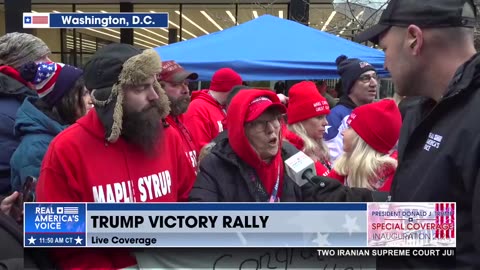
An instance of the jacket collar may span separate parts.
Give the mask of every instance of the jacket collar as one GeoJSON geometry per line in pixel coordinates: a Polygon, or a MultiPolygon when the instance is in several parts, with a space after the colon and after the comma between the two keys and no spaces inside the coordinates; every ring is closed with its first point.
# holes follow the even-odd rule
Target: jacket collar
{"type": "Polygon", "coordinates": [[[457,70],[453,78],[448,86],[448,89],[443,98],[448,98],[460,93],[465,90],[469,89],[472,84],[480,84],[480,74],[476,71],[480,70],[480,53],[477,53],[461,66],[457,70]]]}
{"type": "Polygon", "coordinates": [[[355,109],[357,106],[353,101],[348,95],[345,95],[341,96],[337,105],[342,105],[346,107],[351,109],[355,109]]]}

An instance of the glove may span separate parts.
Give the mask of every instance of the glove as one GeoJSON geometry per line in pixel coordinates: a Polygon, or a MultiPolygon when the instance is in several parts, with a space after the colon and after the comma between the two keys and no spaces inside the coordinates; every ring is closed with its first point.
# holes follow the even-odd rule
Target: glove
{"type": "Polygon", "coordinates": [[[311,179],[316,184],[305,184],[302,188],[302,193],[304,201],[317,202],[370,202],[374,201],[373,193],[369,189],[363,188],[352,188],[342,185],[338,180],[327,177],[320,176],[316,176],[311,179]]]}

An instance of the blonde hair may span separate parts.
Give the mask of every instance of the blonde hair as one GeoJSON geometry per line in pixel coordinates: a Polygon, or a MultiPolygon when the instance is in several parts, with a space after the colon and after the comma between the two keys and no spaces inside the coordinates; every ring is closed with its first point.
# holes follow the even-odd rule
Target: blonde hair
{"type": "Polygon", "coordinates": [[[392,168],[396,169],[398,164],[397,161],[388,154],[384,154],[377,151],[370,147],[355,131],[352,143],[353,145],[353,149],[351,153],[344,152],[335,162],[333,168],[341,175],[347,175],[345,184],[351,187],[366,188],[373,190],[380,188],[381,180],[387,180],[379,178],[383,177],[380,174],[383,168],[392,168]]]}
{"type": "Polygon", "coordinates": [[[312,139],[311,137],[307,135],[307,131],[301,123],[302,122],[298,122],[287,126],[289,130],[297,135],[303,140],[304,144],[302,151],[313,159],[325,162],[330,162],[330,157],[329,150],[325,143],[323,139],[317,140],[312,139]]]}

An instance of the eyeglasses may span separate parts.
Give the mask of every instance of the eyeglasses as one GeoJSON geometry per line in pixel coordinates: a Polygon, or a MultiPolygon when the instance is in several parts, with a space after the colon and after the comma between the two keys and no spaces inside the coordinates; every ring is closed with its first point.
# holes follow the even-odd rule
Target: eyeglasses
{"type": "Polygon", "coordinates": [[[378,78],[377,74],[364,74],[360,76],[358,80],[364,83],[367,83],[371,81],[371,79],[373,79],[377,81],[378,79],[378,78]]]}
{"type": "Polygon", "coordinates": [[[255,120],[247,124],[254,130],[257,132],[262,132],[266,130],[267,130],[269,124],[270,124],[274,127],[272,128],[278,128],[283,120],[283,116],[281,115],[277,115],[270,119],[266,120],[261,119],[255,120]]]}

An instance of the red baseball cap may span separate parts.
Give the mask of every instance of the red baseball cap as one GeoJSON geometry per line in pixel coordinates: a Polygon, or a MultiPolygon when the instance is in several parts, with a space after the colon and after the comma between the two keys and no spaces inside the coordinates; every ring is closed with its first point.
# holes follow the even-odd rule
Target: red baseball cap
{"type": "Polygon", "coordinates": [[[162,70],[160,74],[158,79],[161,81],[164,81],[177,83],[182,82],[187,79],[195,80],[198,79],[198,74],[193,72],[186,71],[184,68],[174,61],[165,61],[163,62],[162,63],[162,70]]]}
{"type": "Polygon", "coordinates": [[[266,110],[270,108],[274,108],[278,109],[281,113],[285,113],[286,112],[286,108],[279,100],[274,102],[269,98],[265,96],[255,98],[253,101],[250,102],[247,112],[247,114],[245,122],[249,122],[253,121],[263,114],[266,110]]]}

